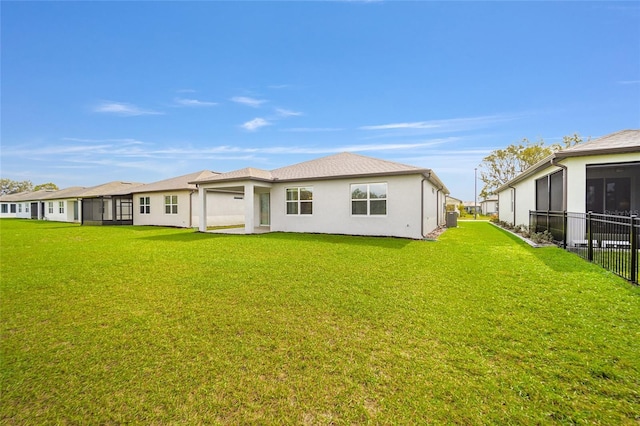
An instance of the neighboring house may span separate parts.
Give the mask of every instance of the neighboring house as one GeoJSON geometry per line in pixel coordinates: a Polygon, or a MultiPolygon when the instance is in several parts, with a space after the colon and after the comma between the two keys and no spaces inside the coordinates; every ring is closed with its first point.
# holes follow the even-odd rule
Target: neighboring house
{"type": "Polygon", "coordinates": [[[61,190],[53,191],[41,198],[40,201],[42,204],[43,218],[54,221],[80,223],[80,205],[78,197],[82,192],[86,191],[86,187],[70,187],[61,190]]]}
{"type": "Polygon", "coordinates": [[[44,201],[47,197],[56,192],[55,190],[45,189],[36,191],[30,191],[14,194],[5,195],[0,198],[0,218],[20,218],[47,219],[47,203],[44,201]]]}
{"type": "MultiPolygon", "coordinates": [[[[133,224],[140,225],[172,226],[179,227],[199,227],[198,191],[196,185],[188,182],[210,178],[220,174],[209,171],[200,171],[194,173],[139,186],[133,190],[133,224]]],[[[242,192],[212,192],[207,192],[207,212],[209,216],[206,222],[211,226],[235,225],[244,223],[244,205],[242,192]]]]}
{"type": "Polygon", "coordinates": [[[29,195],[34,193],[30,191],[26,191],[18,193],[1,195],[0,197],[0,218],[26,218],[30,217],[30,204],[26,200],[29,195]]]}
{"type": "Polygon", "coordinates": [[[83,225],[133,225],[133,198],[132,191],[143,183],[114,181],[89,188],[77,195],[80,201],[81,221],[83,225]]]}
{"type": "Polygon", "coordinates": [[[499,210],[499,200],[497,195],[492,195],[480,201],[480,209],[483,215],[488,215],[486,216],[497,214],[499,210]]]}
{"type": "MultiPolygon", "coordinates": [[[[445,222],[445,198],[449,191],[431,170],[373,158],[351,153],[342,153],[269,171],[251,168],[242,169],[194,181],[199,189],[199,217],[209,217],[206,196],[210,191],[232,191],[244,194],[244,232],[248,234],[261,230],[268,231],[390,236],[420,239],[445,222]]],[[[202,220],[199,225],[200,231],[206,231],[208,223],[202,220]]]]}
{"type": "Polygon", "coordinates": [[[481,208],[480,203],[473,201],[466,201],[462,203],[466,212],[469,214],[473,214],[478,213],[476,214],[481,214],[481,208]]]}
{"type": "Polygon", "coordinates": [[[523,172],[512,180],[497,189],[500,207],[499,220],[516,225],[529,224],[529,211],[564,211],[580,213],[592,212],[626,216],[640,213],[640,130],[623,130],[556,152],[523,172]]]}
{"type": "Polygon", "coordinates": [[[459,207],[463,202],[462,200],[457,198],[453,197],[447,195],[445,199],[446,210],[449,211],[454,211],[460,213],[459,211],[459,207]]]}

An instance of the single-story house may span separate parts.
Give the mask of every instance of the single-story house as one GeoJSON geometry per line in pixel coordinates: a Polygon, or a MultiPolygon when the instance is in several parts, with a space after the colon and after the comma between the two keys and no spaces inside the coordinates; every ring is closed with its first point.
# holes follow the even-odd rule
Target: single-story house
{"type": "Polygon", "coordinates": [[[480,201],[480,209],[483,215],[488,215],[486,216],[497,214],[499,210],[499,200],[497,195],[492,195],[480,201]]]}
{"type": "MultiPolygon", "coordinates": [[[[195,184],[189,182],[213,177],[220,174],[206,170],[139,186],[133,189],[133,225],[173,226],[178,227],[199,227],[198,189],[195,184]]],[[[207,195],[207,222],[209,226],[240,225],[244,223],[244,208],[243,193],[235,191],[209,191],[207,195]]]]}
{"type": "MultiPolygon", "coordinates": [[[[420,239],[445,222],[445,198],[449,191],[432,170],[349,153],[341,153],[269,171],[252,168],[246,168],[193,181],[199,189],[200,218],[209,218],[207,196],[209,191],[231,191],[244,194],[244,232],[248,234],[263,231],[345,234],[352,235],[389,236],[420,239]]],[[[199,222],[199,231],[207,231],[208,222],[204,220],[199,222]]]]}
{"type": "Polygon", "coordinates": [[[459,207],[463,202],[462,200],[448,195],[445,198],[445,203],[447,211],[458,211],[459,213],[459,207]]]}
{"type": "Polygon", "coordinates": [[[496,190],[500,203],[499,220],[516,225],[529,224],[529,211],[547,211],[585,213],[589,212],[628,216],[640,213],[640,130],[623,130],[554,153],[528,169],[496,190]]]}
{"type": "Polygon", "coordinates": [[[47,209],[46,198],[58,191],[47,189],[43,189],[36,191],[27,191],[19,193],[5,195],[0,198],[0,218],[19,218],[46,219],[47,209]]]}

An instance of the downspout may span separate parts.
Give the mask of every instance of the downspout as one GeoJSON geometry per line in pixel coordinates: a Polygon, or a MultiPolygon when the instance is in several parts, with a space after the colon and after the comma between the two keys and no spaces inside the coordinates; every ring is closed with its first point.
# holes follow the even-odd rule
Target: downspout
{"type": "Polygon", "coordinates": [[[192,228],[192,218],[193,214],[192,209],[193,211],[193,195],[195,191],[191,190],[193,191],[190,191],[189,204],[189,228],[192,228]]]}
{"type": "Polygon", "coordinates": [[[567,166],[560,164],[555,161],[555,156],[551,160],[551,165],[559,167],[563,170],[563,199],[562,203],[563,217],[563,248],[567,247],[567,207],[568,193],[567,195],[568,187],[568,170],[567,166]]]}
{"type": "Polygon", "coordinates": [[[512,189],[513,189],[513,225],[516,226],[516,213],[517,209],[516,200],[516,188],[513,186],[509,185],[508,187],[512,189]]]}
{"type": "Polygon", "coordinates": [[[553,157],[550,161],[551,165],[563,169],[563,194],[562,207],[563,211],[567,212],[567,199],[568,193],[567,195],[568,185],[568,170],[567,166],[557,163],[555,157],[553,157]]]}
{"type": "Polygon", "coordinates": [[[421,234],[423,237],[425,236],[424,231],[424,183],[428,179],[424,178],[421,181],[421,213],[420,222],[421,230],[421,234]]]}

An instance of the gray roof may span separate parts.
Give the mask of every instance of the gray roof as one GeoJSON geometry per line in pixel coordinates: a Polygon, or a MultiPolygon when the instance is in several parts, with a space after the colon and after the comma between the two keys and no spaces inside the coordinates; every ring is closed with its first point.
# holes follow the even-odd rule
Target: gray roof
{"type": "Polygon", "coordinates": [[[0,202],[13,202],[30,201],[34,201],[44,199],[50,195],[59,191],[48,189],[44,189],[36,191],[27,191],[19,193],[14,194],[10,194],[0,197],[0,202]]]}
{"type": "Polygon", "coordinates": [[[77,195],[78,198],[87,198],[112,195],[124,195],[131,194],[134,188],[144,184],[135,182],[129,182],[114,181],[88,188],[77,195]]]}
{"type": "Polygon", "coordinates": [[[556,159],[561,160],[566,158],[586,156],[628,153],[636,153],[640,154],[640,130],[634,129],[628,129],[609,134],[599,138],[553,153],[527,169],[510,181],[496,189],[496,193],[502,191],[536,173],[550,166],[552,161],[556,159]]]}
{"type": "Polygon", "coordinates": [[[206,183],[245,180],[249,179],[276,182],[334,179],[349,177],[367,177],[397,175],[420,174],[425,176],[448,193],[448,189],[444,185],[431,170],[347,152],[336,154],[280,168],[270,171],[251,168],[242,169],[195,181],[194,183],[206,183]]]}
{"type": "Polygon", "coordinates": [[[181,176],[176,177],[139,186],[133,189],[133,193],[155,192],[162,191],[191,190],[196,190],[197,188],[195,184],[189,182],[205,179],[209,179],[220,174],[218,173],[206,170],[200,171],[181,176]]]}
{"type": "Polygon", "coordinates": [[[578,156],[619,153],[636,152],[640,152],[640,130],[631,129],[619,131],[584,143],[579,144],[556,153],[556,157],[560,158],[578,156]]]}
{"type": "Polygon", "coordinates": [[[81,187],[75,186],[77,187],[71,187],[60,190],[54,191],[48,194],[40,199],[58,199],[75,198],[79,197],[77,196],[88,188],[84,187],[81,187]]]}

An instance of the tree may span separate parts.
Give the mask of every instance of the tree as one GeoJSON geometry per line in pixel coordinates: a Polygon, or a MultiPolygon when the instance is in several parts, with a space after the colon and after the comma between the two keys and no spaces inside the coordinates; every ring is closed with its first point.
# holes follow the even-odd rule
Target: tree
{"type": "Polygon", "coordinates": [[[503,149],[494,150],[485,158],[480,166],[481,168],[480,178],[484,184],[479,196],[485,198],[494,193],[497,188],[505,184],[530,167],[557,151],[568,148],[582,142],[582,138],[576,133],[570,136],[564,136],[561,144],[546,145],[543,139],[534,143],[525,138],[520,143],[510,145],[503,149]]]}
{"type": "Polygon", "coordinates": [[[16,181],[6,178],[2,178],[0,181],[0,195],[4,195],[17,193],[26,191],[30,191],[33,189],[33,185],[31,181],[27,180],[23,181],[16,181]]]}
{"type": "Polygon", "coordinates": [[[45,183],[37,185],[33,188],[34,191],[43,190],[57,190],[59,189],[57,185],[53,183],[49,182],[50,183],[45,183]]]}

